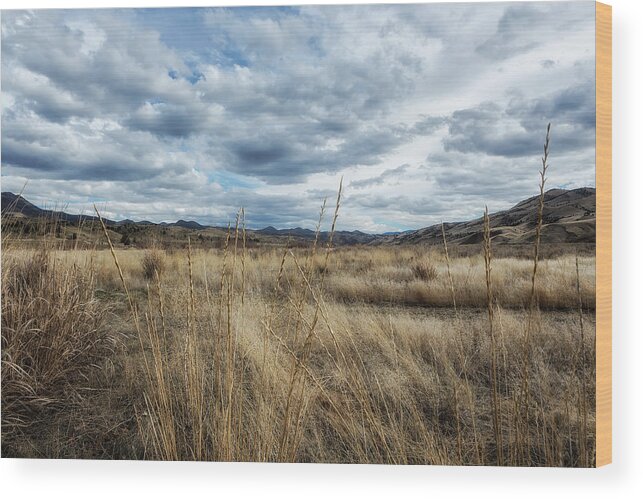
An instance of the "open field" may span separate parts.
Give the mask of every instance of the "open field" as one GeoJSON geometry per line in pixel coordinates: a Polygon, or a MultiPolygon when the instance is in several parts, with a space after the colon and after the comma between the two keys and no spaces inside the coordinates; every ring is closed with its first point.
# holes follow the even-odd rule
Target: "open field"
{"type": "Polygon", "coordinates": [[[2,256],[2,456],[95,458],[449,464],[591,466],[594,462],[594,295],[594,257],[569,254],[539,261],[535,292],[539,306],[530,307],[533,260],[506,257],[491,260],[489,288],[482,248],[448,260],[439,248],[344,247],[332,250],[321,244],[307,248],[245,248],[240,228],[221,249],[124,249],[91,251],[30,250],[6,242],[2,256]]]}

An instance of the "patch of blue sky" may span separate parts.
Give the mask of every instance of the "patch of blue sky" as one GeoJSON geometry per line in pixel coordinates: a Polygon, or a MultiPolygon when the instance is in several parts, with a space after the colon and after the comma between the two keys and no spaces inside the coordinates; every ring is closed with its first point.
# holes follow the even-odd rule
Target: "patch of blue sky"
{"type": "MultiPolygon", "coordinates": [[[[135,15],[138,22],[144,27],[156,31],[159,35],[160,39],[166,46],[180,54],[189,70],[193,73],[185,78],[193,84],[203,77],[198,69],[199,62],[213,62],[213,54],[218,53],[220,49],[215,40],[218,33],[213,28],[206,25],[204,21],[204,14],[207,9],[191,8],[151,8],[147,9],[135,9],[135,15]]],[[[171,68],[168,75],[172,78],[178,77],[179,73],[175,68],[171,68]]]]}
{"type": "Polygon", "coordinates": [[[376,224],[385,226],[389,228],[384,232],[402,232],[413,229],[417,229],[417,227],[413,227],[399,223],[399,221],[392,220],[388,219],[375,219],[374,222],[376,224]]]}
{"type": "Polygon", "coordinates": [[[211,30],[207,29],[203,21],[203,9],[193,8],[150,8],[146,9],[138,9],[134,11],[137,21],[144,27],[151,29],[159,33],[161,41],[169,47],[180,52],[189,52],[198,53],[203,48],[208,46],[211,41],[211,30]]]}
{"type": "MultiPolygon", "coordinates": [[[[595,187],[596,184],[594,175],[583,180],[574,180],[565,182],[561,182],[557,185],[555,187],[569,190],[574,189],[581,187],[595,187]]],[[[549,186],[546,188],[552,188],[555,186],[549,186]]]]}
{"type": "Polygon", "coordinates": [[[242,6],[228,9],[236,15],[243,18],[254,18],[277,19],[285,14],[288,15],[299,15],[301,11],[300,6],[242,6]]]}
{"type": "Polygon", "coordinates": [[[205,80],[205,75],[199,71],[197,70],[193,70],[191,75],[187,76],[186,79],[188,81],[193,85],[197,83],[197,82],[201,80],[205,80]]]}
{"type": "MultiPolygon", "coordinates": [[[[209,9],[197,8],[148,8],[150,9],[135,9],[135,16],[142,25],[158,32],[163,43],[183,56],[184,62],[193,73],[185,78],[193,84],[204,78],[198,67],[199,63],[215,64],[223,68],[232,68],[236,66],[249,67],[251,62],[224,32],[206,24],[205,15],[209,9]]],[[[299,6],[269,7],[243,7],[227,8],[234,16],[242,19],[261,18],[277,20],[284,16],[295,16],[300,14],[299,6]]],[[[309,42],[311,49],[320,52],[319,40],[311,39],[309,42]]],[[[167,76],[174,78],[179,76],[178,71],[171,69],[167,76]]]]}
{"type": "Polygon", "coordinates": [[[237,174],[223,170],[216,171],[207,173],[208,180],[211,182],[215,182],[223,188],[226,192],[237,189],[255,189],[261,186],[263,183],[255,178],[237,174]]]}
{"type": "Polygon", "coordinates": [[[109,202],[111,200],[109,198],[97,196],[87,196],[86,201],[88,203],[94,204],[103,203],[109,202]]]}
{"type": "MultiPolygon", "coordinates": [[[[208,9],[196,8],[152,8],[150,9],[136,9],[135,14],[138,21],[144,26],[158,32],[163,43],[180,54],[184,58],[184,62],[193,73],[185,78],[194,84],[204,77],[198,68],[199,63],[215,64],[222,67],[249,66],[249,61],[224,33],[206,24],[204,16],[208,9]]],[[[278,12],[288,11],[292,9],[270,8],[235,8],[230,10],[235,15],[243,17],[256,17],[258,12],[268,11],[272,15],[278,12]]],[[[172,69],[168,75],[172,78],[178,77],[178,71],[172,69]]]]}
{"type": "Polygon", "coordinates": [[[250,66],[251,62],[238,47],[228,40],[225,46],[213,51],[210,55],[210,61],[220,67],[226,69],[234,68],[235,66],[246,67],[250,66]]]}
{"type": "Polygon", "coordinates": [[[322,46],[321,38],[317,36],[311,36],[307,42],[309,49],[319,57],[325,57],[326,53],[322,46]]]}

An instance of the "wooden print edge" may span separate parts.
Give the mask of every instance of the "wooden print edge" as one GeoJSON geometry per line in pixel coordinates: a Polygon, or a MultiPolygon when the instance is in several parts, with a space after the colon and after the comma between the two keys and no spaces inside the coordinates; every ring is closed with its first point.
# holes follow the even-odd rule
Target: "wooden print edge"
{"type": "Polygon", "coordinates": [[[596,194],[597,198],[596,219],[596,467],[612,463],[612,284],[612,229],[611,225],[612,207],[612,6],[596,2],[596,194]]]}

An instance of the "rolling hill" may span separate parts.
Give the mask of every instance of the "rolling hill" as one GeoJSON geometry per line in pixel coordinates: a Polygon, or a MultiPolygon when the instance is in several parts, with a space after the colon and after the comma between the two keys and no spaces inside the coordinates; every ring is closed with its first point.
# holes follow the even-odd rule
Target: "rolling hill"
{"type": "MultiPolygon", "coordinates": [[[[541,240],[543,244],[580,243],[594,243],[596,228],[596,194],[594,188],[581,188],[572,190],[554,189],[546,191],[543,214],[543,227],[541,240]]],[[[538,195],[517,204],[510,209],[489,215],[492,238],[495,244],[524,244],[534,242],[538,208],[538,195]]],[[[483,217],[474,220],[444,224],[446,238],[449,244],[480,244],[483,236],[483,217]]],[[[442,224],[438,224],[410,232],[380,238],[376,243],[392,245],[421,244],[427,245],[442,244],[442,224]]]]}

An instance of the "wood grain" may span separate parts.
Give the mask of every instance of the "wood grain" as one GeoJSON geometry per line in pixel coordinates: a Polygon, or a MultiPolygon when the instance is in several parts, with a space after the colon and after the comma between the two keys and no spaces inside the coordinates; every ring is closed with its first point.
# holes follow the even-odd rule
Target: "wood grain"
{"type": "Polygon", "coordinates": [[[612,229],[611,225],[612,187],[612,10],[611,6],[596,2],[596,9],[596,190],[597,194],[596,267],[596,401],[596,465],[601,466],[612,462],[612,345],[612,229]]]}

